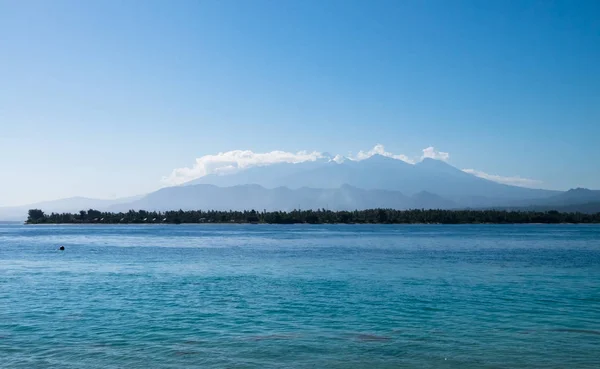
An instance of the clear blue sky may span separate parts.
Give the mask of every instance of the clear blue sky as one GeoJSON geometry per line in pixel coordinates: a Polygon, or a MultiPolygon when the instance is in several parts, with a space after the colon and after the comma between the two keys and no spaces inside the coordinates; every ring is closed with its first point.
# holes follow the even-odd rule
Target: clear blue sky
{"type": "Polygon", "coordinates": [[[160,186],[160,180],[175,168],[190,166],[197,156],[244,148],[255,152],[313,150],[344,154],[369,149],[379,142],[395,154],[417,155],[428,145],[450,153],[450,164],[505,176],[521,176],[542,181],[545,188],[566,189],[577,186],[600,188],[600,1],[330,1],[30,1],[0,1],[0,206],[71,196],[111,197],[145,193],[160,186]]]}

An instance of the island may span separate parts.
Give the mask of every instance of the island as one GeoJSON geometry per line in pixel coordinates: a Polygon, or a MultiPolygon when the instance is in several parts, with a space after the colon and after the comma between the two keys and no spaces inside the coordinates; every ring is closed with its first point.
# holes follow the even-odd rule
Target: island
{"type": "Polygon", "coordinates": [[[25,224],[186,224],[209,223],[274,224],[518,224],[541,223],[553,224],[562,223],[600,223],[600,214],[572,213],[553,211],[464,210],[453,210],[417,209],[409,210],[375,209],[348,211],[335,211],[323,209],[318,210],[264,211],[251,210],[243,211],[196,210],[158,211],[131,210],[127,212],[104,212],[92,209],[86,211],[82,210],[78,213],[55,213],[47,214],[39,209],[30,209],[25,224]]]}

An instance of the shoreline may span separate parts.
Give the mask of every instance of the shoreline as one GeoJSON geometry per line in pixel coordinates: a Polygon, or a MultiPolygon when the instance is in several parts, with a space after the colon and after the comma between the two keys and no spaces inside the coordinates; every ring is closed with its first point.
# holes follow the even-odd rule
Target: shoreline
{"type": "Polygon", "coordinates": [[[558,223],[526,222],[500,223],[499,222],[471,223],[381,223],[344,223],[340,222],[328,223],[309,223],[305,222],[291,223],[257,223],[235,222],[188,223],[174,223],[170,222],[158,223],[96,223],[92,222],[80,223],[39,223],[17,222],[5,223],[6,224],[33,226],[63,226],[67,225],[78,226],[165,226],[192,226],[229,225],[233,226],[242,225],[253,225],[257,226],[274,225],[306,225],[310,226],[317,225],[336,225],[359,226],[368,226],[379,225],[384,226],[415,225],[454,225],[458,226],[463,225],[600,225],[600,222],[562,222],[558,223]]]}
{"type": "Polygon", "coordinates": [[[131,210],[125,213],[104,212],[92,209],[75,213],[55,213],[47,214],[41,209],[29,209],[26,224],[184,224],[359,224],[581,224],[600,223],[600,214],[570,213],[561,213],[557,211],[538,212],[534,211],[480,210],[451,210],[429,209],[399,210],[379,208],[353,211],[309,210],[277,211],[258,211],[254,210],[238,211],[194,210],[186,211],[182,210],[161,212],[159,211],[131,210]]]}

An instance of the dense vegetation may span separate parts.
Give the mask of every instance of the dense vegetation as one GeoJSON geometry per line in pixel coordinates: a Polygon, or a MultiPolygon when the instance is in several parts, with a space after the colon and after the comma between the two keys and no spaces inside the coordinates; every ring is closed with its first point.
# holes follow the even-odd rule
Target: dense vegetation
{"type": "Polygon", "coordinates": [[[92,209],[76,213],[46,214],[40,209],[31,209],[27,220],[27,224],[95,223],[102,224],[127,224],[166,223],[174,224],[189,223],[259,223],[282,224],[305,223],[315,224],[332,223],[387,224],[405,224],[428,223],[456,224],[496,223],[500,224],[515,223],[600,223],[600,214],[562,213],[556,211],[538,212],[531,211],[469,210],[408,210],[404,211],[388,209],[377,209],[350,211],[308,210],[296,210],[288,212],[276,211],[272,212],[244,211],[171,211],[163,212],[137,211],[131,210],[126,213],[118,213],[102,212],[92,209]]]}

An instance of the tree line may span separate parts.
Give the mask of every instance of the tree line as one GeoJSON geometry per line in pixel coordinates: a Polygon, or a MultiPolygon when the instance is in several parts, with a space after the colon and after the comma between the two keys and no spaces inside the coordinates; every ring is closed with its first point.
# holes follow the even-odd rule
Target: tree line
{"type": "Polygon", "coordinates": [[[357,224],[471,224],[494,223],[498,224],[527,223],[600,223],[600,213],[593,214],[577,213],[564,213],[556,211],[547,211],[543,212],[529,211],[479,210],[409,210],[375,209],[349,211],[313,210],[273,211],[214,211],[185,211],[181,210],[161,212],[141,210],[115,213],[98,211],[93,209],[76,213],[55,213],[47,214],[39,209],[30,209],[28,215],[27,224],[166,224],[199,223],[252,223],[285,224],[305,223],[312,224],[334,224],[338,223],[357,224]]]}

